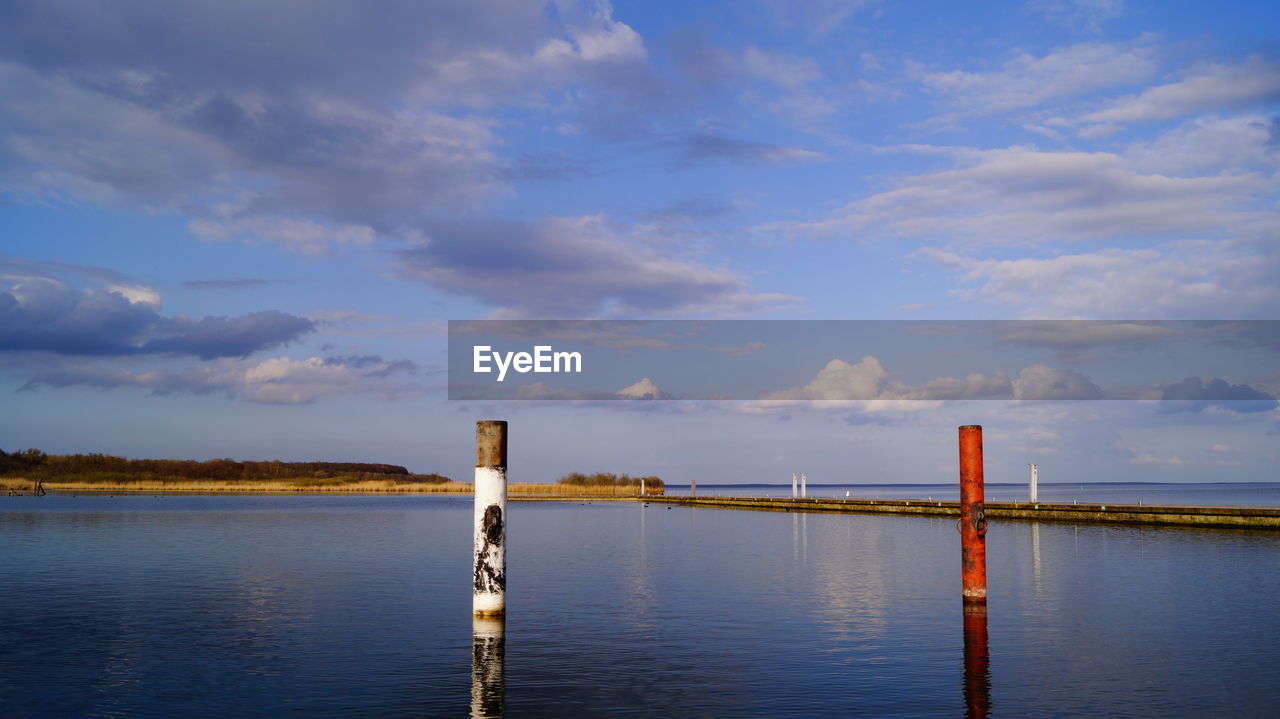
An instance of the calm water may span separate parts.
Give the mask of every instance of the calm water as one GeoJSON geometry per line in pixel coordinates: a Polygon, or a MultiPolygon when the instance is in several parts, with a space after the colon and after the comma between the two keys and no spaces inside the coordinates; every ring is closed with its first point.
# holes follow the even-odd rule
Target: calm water
{"type": "MultiPolygon", "coordinates": [[[[1213,505],[1246,506],[1280,506],[1280,482],[1163,484],[1157,483],[1041,483],[1038,488],[1038,499],[1042,502],[1067,502],[1078,501],[1082,503],[1213,505]]],[[[808,497],[841,497],[893,499],[921,499],[958,500],[958,484],[818,484],[810,482],[808,486],[808,497]]],[[[734,485],[699,485],[696,492],[701,495],[736,496],[790,496],[790,484],[738,484],[734,485]]],[[[987,482],[985,489],[986,501],[1027,502],[1030,495],[1027,484],[1002,484],[987,482]]],[[[666,485],[669,494],[689,494],[689,485],[666,485]]]]}
{"type": "Polygon", "coordinates": [[[299,496],[57,496],[0,498],[0,575],[4,580],[5,613],[0,626],[0,716],[90,716],[468,716],[473,708],[518,717],[954,717],[990,712],[990,717],[1275,717],[1280,689],[1280,533],[991,522],[988,537],[990,603],[985,625],[960,611],[958,537],[952,520],[910,517],[768,513],[614,504],[511,503],[506,643],[473,638],[469,584],[470,498],[299,496]]]}

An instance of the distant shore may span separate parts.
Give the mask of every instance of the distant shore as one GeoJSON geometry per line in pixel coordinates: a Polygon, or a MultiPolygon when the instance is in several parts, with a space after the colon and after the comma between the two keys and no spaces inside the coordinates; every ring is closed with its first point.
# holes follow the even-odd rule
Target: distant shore
{"type": "MultiPolygon", "coordinates": [[[[285,480],[200,481],[196,480],[146,480],[119,482],[96,482],[43,480],[42,485],[46,492],[69,493],[315,493],[471,494],[474,486],[464,482],[430,483],[398,482],[394,480],[374,480],[344,481],[339,478],[323,480],[289,481],[285,480]]],[[[634,487],[612,486],[586,486],[551,483],[510,483],[507,492],[514,495],[589,496],[639,496],[639,490],[634,487]]],[[[31,479],[9,477],[0,479],[0,494],[30,494],[35,490],[31,479]]],[[[646,494],[657,495],[662,491],[650,488],[646,494]]]]}

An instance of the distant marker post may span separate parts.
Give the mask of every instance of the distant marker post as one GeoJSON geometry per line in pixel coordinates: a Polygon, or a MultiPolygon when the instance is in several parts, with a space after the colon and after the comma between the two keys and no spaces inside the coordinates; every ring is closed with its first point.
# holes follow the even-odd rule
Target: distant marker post
{"type": "Polygon", "coordinates": [[[967,425],[959,427],[960,513],[960,527],[962,550],[962,596],[965,604],[985,604],[987,597],[985,543],[986,523],[985,519],[982,428],[978,425],[967,425]]]}
{"type": "Polygon", "coordinates": [[[478,421],[476,429],[476,462],[474,484],[473,583],[473,614],[477,616],[496,616],[505,614],[506,565],[505,559],[507,479],[507,421],[478,421]]]}

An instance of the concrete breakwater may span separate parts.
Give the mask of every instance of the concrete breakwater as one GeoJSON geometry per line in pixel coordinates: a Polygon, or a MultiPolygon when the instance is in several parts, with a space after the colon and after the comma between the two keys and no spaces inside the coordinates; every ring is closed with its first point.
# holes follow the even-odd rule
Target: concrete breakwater
{"type": "MultiPolygon", "coordinates": [[[[1280,507],[1084,504],[987,502],[984,507],[986,519],[1185,526],[1192,527],[1230,527],[1280,530],[1280,507]]],[[[645,497],[646,502],[697,507],[775,511],[885,514],[960,517],[959,501],[844,499],[840,498],[738,497],[714,496],[668,496],[645,497]]],[[[638,497],[624,501],[641,501],[638,497]]]]}

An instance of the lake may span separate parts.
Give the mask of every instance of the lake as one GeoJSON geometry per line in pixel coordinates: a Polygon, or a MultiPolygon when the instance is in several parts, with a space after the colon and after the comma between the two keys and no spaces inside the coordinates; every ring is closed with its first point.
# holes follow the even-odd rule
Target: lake
{"type": "Polygon", "coordinates": [[[959,593],[959,540],[953,519],[920,517],[772,513],[608,503],[510,503],[507,617],[501,637],[470,617],[471,503],[469,497],[297,495],[49,496],[0,500],[0,567],[7,607],[0,628],[0,716],[13,717],[427,716],[588,717],[1041,717],[1276,716],[1280,672],[1280,532],[990,521],[988,536],[989,607],[985,617],[963,615],[959,593]]]}

